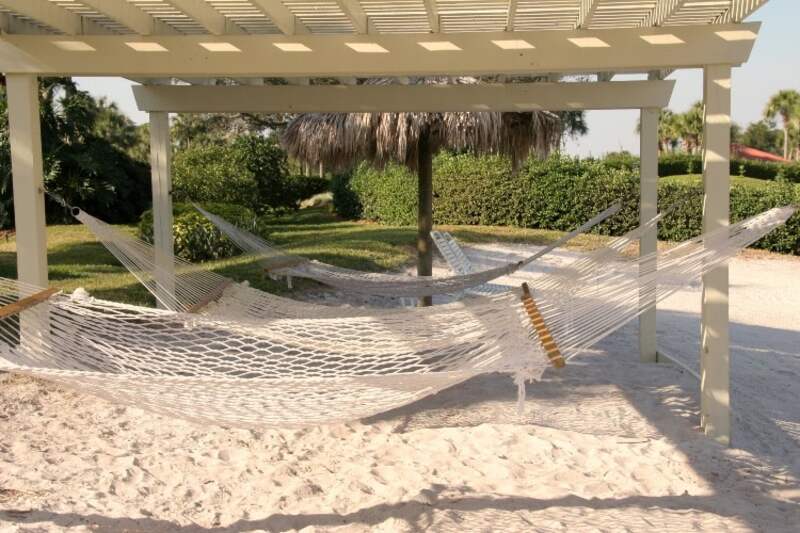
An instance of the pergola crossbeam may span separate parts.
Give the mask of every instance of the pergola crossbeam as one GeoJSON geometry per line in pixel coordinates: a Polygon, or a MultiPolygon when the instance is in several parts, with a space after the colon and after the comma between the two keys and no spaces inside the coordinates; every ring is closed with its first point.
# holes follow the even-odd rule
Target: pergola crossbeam
{"type": "Polygon", "coordinates": [[[0,5],[18,14],[33,20],[38,23],[43,24],[61,33],[68,35],[77,35],[83,33],[83,24],[82,17],[46,0],[0,0],[0,5]]]}
{"type": "Polygon", "coordinates": [[[708,64],[740,65],[747,60],[760,27],[759,22],[734,25],[671,27],[667,30],[647,28],[561,32],[447,33],[448,42],[459,50],[440,51],[425,49],[426,38],[416,34],[344,35],[295,35],[289,44],[283,35],[231,35],[222,40],[203,35],[159,36],[148,39],[146,51],[131,46],[131,36],[82,36],[78,49],[63,46],[63,37],[44,35],[5,35],[0,38],[0,71],[45,75],[120,75],[128,77],[328,77],[473,76],[504,74],[528,77],[539,73],[631,72],[684,68],[699,68],[708,64]],[[529,43],[532,47],[511,50],[502,46],[515,46],[521,42],[529,43]],[[208,51],[209,42],[228,48],[222,51],[208,51]],[[660,44],[666,36],[670,44],[660,44]]]}
{"type": "Polygon", "coordinates": [[[643,22],[642,26],[661,26],[664,22],[668,20],[686,4],[688,0],[659,0],[647,19],[643,22]]]}
{"type": "Polygon", "coordinates": [[[715,22],[718,23],[736,23],[741,22],[748,16],[764,5],[768,0],[731,0],[731,7],[721,15],[718,18],[715,22]]]}
{"type": "Polygon", "coordinates": [[[81,3],[91,8],[128,28],[134,33],[142,35],[148,35],[158,33],[172,33],[167,25],[158,21],[140,9],[134,4],[129,3],[125,0],[81,0],[81,3]]]}
{"type": "Polygon", "coordinates": [[[370,33],[370,26],[368,17],[358,0],[335,0],[336,3],[350,21],[356,33],[361,34],[365,34],[370,33]]]}
{"type": "Polygon", "coordinates": [[[308,29],[302,23],[280,0],[251,0],[252,4],[268,16],[279,30],[285,35],[304,34],[309,33],[308,29]]]}
{"type": "Polygon", "coordinates": [[[204,0],[168,0],[170,3],[208,31],[211,35],[223,35],[227,33],[241,33],[236,26],[232,24],[228,24],[226,17],[219,12],[204,0]]]}
{"type": "Polygon", "coordinates": [[[576,28],[588,28],[591,24],[591,23],[599,4],[599,0],[581,0],[580,10],[576,28]]]}
{"type": "Polygon", "coordinates": [[[364,112],[509,111],[658,108],[668,105],[675,81],[624,81],[603,83],[557,83],[450,85],[380,85],[210,86],[134,86],[133,90],[139,110],[151,112],[271,113],[288,112],[364,112]]]}
{"type": "Polygon", "coordinates": [[[440,27],[438,7],[436,0],[424,0],[424,4],[431,32],[436,33],[440,32],[440,27]]]}

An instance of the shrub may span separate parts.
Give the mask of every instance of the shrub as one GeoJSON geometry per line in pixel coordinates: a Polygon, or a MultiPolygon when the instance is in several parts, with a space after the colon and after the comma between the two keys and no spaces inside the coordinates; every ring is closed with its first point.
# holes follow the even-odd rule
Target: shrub
{"type": "Polygon", "coordinates": [[[196,145],[185,150],[177,152],[173,160],[172,169],[174,198],[178,202],[208,202],[241,205],[253,208],[258,205],[259,189],[253,174],[242,164],[241,157],[233,145],[196,145]]]}
{"type": "Polygon", "coordinates": [[[196,145],[177,153],[173,163],[173,179],[175,200],[223,203],[245,206],[259,214],[297,208],[300,201],[328,189],[328,179],[317,177],[293,176],[289,174],[287,156],[274,139],[246,134],[227,144],[196,145]]]}
{"type": "MultiPolygon", "coordinates": [[[[483,156],[440,154],[434,161],[434,223],[441,224],[514,226],[569,231],[619,199],[623,210],[593,230],[599,234],[618,235],[638,226],[639,174],[622,165],[609,166],[600,161],[554,156],[543,161],[529,160],[517,175],[513,174],[508,160],[497,156],[483,156]]],[[[417,190],[415,177],[404,167],[390,166],[381,172],[362,164],[350,175],[337,176],[333,183],[334,207],[341,216],[353,218],[361,217],[393,225],[411,225],[416,223],[417,190]]],[[[684,240],[700,234],[702,226],[702,207],[703,189],[701,183],[664,181],[659,184],[659,204],[673,207],[659,226],[659,238],[674,241],[684,240]]],[[[799,202],[800,186],[786,183],[766,183],[763,187],[735,186],[731,188],[731,219],[737,221],[773,207],[799,202]]],[[[773,251],[800,254],[800,215],[795,215],[786,226],[763,239],[755,246],[773,251]]]]}
{"type": "MultiPolygon", "coordinates": [[[[213,224],[190,204],[182,203],[176,203],[173,207],[173,222],[174,250],[176,255],[186,260],[194,262],[231,257],[241,253],[240,249],[231,241],[219,232],[213,224]]],[[[256,226],[256,215],[251,209],[237,205],[213,203],[206,203],[202,206],[209,211],[222,217],[233,224],[249,229],[256,226]]],[[[153,214],[151,209],[141,215],[138,231],[140,238],[147,242],[153,243],[153,214]]]]}

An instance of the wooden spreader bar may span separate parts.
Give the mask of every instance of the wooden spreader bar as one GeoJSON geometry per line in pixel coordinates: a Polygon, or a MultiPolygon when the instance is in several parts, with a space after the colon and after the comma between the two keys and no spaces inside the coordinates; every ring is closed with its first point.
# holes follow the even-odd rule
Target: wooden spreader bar
{"type": "Polygon", "coordinates": [[[186,310],[187,313],[197,313],[207,306],[211,303],[217,301],[223,294],[226,289],[233,283],[232,280],[226,280],[211,291],[204,297],[186,310]]]}
{"type": "Polygon", "coordinates": [[[289,257],[284,259],[279,259],[272,261],[266,260],[262,260],[262,264],[265,272],[267,272],[299,266],[309,261],[307,258],[289,257]]]}
{"type": "Polygon", "coordinates": [[[45,301],[51,296],[60,290],[56,288],[49,288],[36,293],[9,304],[0,307],[0,319],[2,319],[20,313],[45,301]]]}
{"type": "Polygon", "coordinates": [[[557,368],[561,368],[565,366],[565,360],[557,346],[533,298],[527,283],[522,283],[522,288],[523,294],[521,298],[525,309],[544,349],[552,365],[557,368]]]}

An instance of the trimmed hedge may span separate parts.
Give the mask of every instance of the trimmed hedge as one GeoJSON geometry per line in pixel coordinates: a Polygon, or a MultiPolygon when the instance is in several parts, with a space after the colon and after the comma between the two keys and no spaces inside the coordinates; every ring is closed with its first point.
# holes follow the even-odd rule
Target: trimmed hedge
{"type": "MultiPolygon", "coordinates": [[[[231,257],[240,254],[241,250],[218,230],[209,220],[195,209],[191,204],[181,203],[174,203],[173,210],[174,250],[176,255],[188,261],[195,262],[231,257]]],[[[257,217],[253,211],[245,207],[229,204],[207,203],[202,206],[209,211],[222,217],[232,223],[245,228],[254,228],[257,223],[257,217]]],[[[139,237],[149,243],[153,243],[153,214],[151,209],[142,214],[138,229],[139,237]]]]}
{"type": "MultiPolygon", "coordinates": [[[[509,160],[496,156],[482,156],[441,154],[434,159],[434,223],[439,224],[515,226],[566,231],[572,229],[618,199],[624,204],[621,212],[595,228],[593,232],[608,235],[619,235],[638,225],[639,174],[625,165],[607,165],[601,161],[555,156],[543,161],[531,160],[514,176],[509,160]]],[[[348,175],[335,176],[332,185],[335,210],[343,217],[368,219],[391,225],[412,225],[416,223],[416,177],[403,167],[392,164],[381,172],[363,164],[348,175]]],[[[703,189],[701,184],[663,182],[658,185],[660,206],[675,206],[659,227],[659,239],[678,241],[698,235],[701,230],[703,189]]],[[[731,219],[735,221],[751,216],[772,207],[800,202],[800,186],[787,183],[768,183],[763,187],[732,186],[731,191],[731,219]]],[[[756,243],[757,247],[779,252],[800,254],[800,215],[795,215],[786,226],[756,243]]]]}
{"type": "MultiPolygon", "coordinates": [[[[793,183],[800,183],[800,163],[796,162],[788,164],[740,159],[730,161],[730,173],[734,176],[743,176],[766,180],[787,181],[793,183]]],[[[702,173],[702,156],[685,153],[675,153],[660,156],[658,168],[659,176],[664,177],[676,175],[697,174],[702,173]]],[[[639,158],[627,152],[615,152],[606,155],[600,162],[609,167],[616,169],[638,172],[639,158]]]]}

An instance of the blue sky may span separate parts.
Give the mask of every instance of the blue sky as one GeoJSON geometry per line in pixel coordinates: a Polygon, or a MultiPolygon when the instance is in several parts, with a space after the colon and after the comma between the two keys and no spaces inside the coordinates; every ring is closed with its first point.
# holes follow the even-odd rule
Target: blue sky
{"type": "MultiPolygon", "coordinates": [[[[734,121],[743,125],[761,118],[767,99],[777,91],[790,88],[800,90],[800,57],[797,46],[800,29],[800,0],[771,0],[750,18],[763,22],[761,33],[748,63],[733,72],[732,116],[734,121]]],[[[592,111],[587,113],[589,135],[567,143],[566,152],[577,155],[601,155],[607,152],[625,149],[638,154],[638,138],[634,130],[639,111],[592,111]]],[[[130,90],[131,82],[118,78],[76,78],[79,85],[96,96],[106,96],[118,104],[121,109],[139,123],[147,121],[147,115],[137,110],[130,90]]],[[[678,82],[669,107],[678,112],[685,110],[702,97],[702,72],[698,70],[684,70],[675,73],[670,77],[678,82]]]]}

